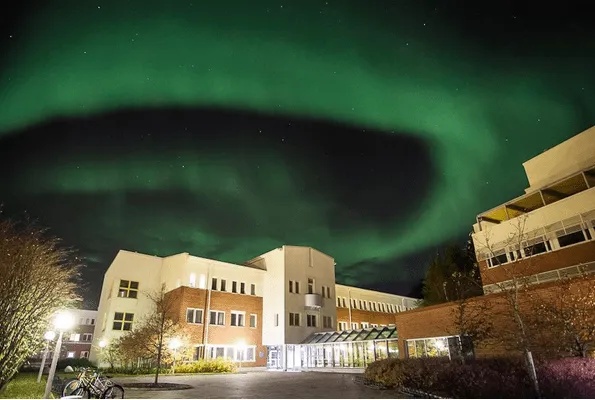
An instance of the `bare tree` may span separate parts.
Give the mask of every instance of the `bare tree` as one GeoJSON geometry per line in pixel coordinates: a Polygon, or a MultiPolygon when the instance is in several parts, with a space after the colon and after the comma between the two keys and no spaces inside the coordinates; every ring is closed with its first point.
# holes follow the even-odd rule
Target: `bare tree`
{"type": "Polygon", "coordinates": [[[120,348],[126,359],[143,358],[147,358],[153,360],[156,367],[154,385],[158,384],[159,376],[164,362],[171,358],[171,354],[168,350],[169,341],[176,336],[182,335],[182,329],[173,318],[176,312],[177,302],[177,297],[168,292],[164,283],[159,290],[146,294],[153,304],[153,311],[141,322],[139,326],[121,338],[120,344],[120,348]]]}
{"type": "Polygon", "coordinates": [[[61,247],[59,239],[46,235],[46,231],[37,227],[29,221],[19,223],[3,220],[0,225],[0,391],[6,385],[26,359],[41,348],[44,332],[48,327],[51,317],[60,309],[73,306],[79,298],[76,294],[79,262],[72,252],[61,247]]]}
{"type": "Polygon", "coordinates": [[[534,295],[534,301],[537,305],[535,309],[535,324],[551,349],[555,349],[563,353],[569,353],[575,356],[586,357],[588,352],[595,346],[595,291],[593,287],[594,277],[584,274],[571,279],[566,278],[558,285],[549,289],[545,295],[534,295]]]}
{"type": "Polygon", "coordinates": [[[502,341],[511,347],[522,352],[526,368],[534,387],[535,393],[539,395],[539,385],[534,365],[532,353],[533,343],[533,333],[531,329],[530,318],[527,311],[530,298],[527,294],[530,286],[530,274],[533,261],[531,257],[537,249],[539,234],[535,232],[526,232],[527,215],[521,215],[511,222],[512,231],[506,240],[495,245],[491,243],[489,235],[487,232],[479,250],[488,256],[487,262],[494,262],[504,280],[487,278],[485,283],[490,283],[497,287],[505,303],[504,314],[512,320],[512,324],[509,329],[500,328],[496,333],[502,341]],[[510,255],[516,260],[521,258],[521,250],[526,258],[521,262],[509,262],[505,259],[510,255]]]}

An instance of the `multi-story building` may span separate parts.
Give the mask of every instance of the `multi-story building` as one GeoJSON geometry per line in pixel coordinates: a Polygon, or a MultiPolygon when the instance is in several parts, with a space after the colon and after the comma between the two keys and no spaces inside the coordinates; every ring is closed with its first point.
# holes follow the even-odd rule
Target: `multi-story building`
{"type": "Polygon", "coordinates": [[[63,347],[65,350],[67,358],[89,358],[97,316],[97,310],[92,310],[76,309],[72,311],[75,317],[76,325],[70,333],[64,337],[63,347]]]}
{"type": "MultiPolygon", "coordinates": [[[[287,245],[263,254],[241,265],[232,264],[193,256],[185,253],[164,258],[120,250],[105,274],[99,306],[94,342],[114,340],[129,331],[152,310],[153,304],[145,293],[158,291],[164,284],[169,296],[175,296],[175,310],[171,317],[186,326],[196,359],[223,357],[242,362],[242,366],[266,366],[272,369],[289,369],[301,367],[304,355],[298,344],[316,332],[334,332],[337,328],[351,331],[352,327],[374,327],[394,324],[394,314],[414,307],[417,299],[335,284],[335,263],[333,258],[313,248],[287,245]]],[[[98,360],[98,350],[96,345],[91,353],[91,360],[98,360]]]]}
{"type": "Polygon", "coordinates": [[[477,253],[485,294],[499,291],[507,282],[516,277],[512,274],[520,274],[534,284],[554,281],[564,276],[569,277],[584,273],[595,272],[595,191],[595,126],[523,163],[529,185],[523,195],[480,214],[474,227],[473,239],[477,253]]]}

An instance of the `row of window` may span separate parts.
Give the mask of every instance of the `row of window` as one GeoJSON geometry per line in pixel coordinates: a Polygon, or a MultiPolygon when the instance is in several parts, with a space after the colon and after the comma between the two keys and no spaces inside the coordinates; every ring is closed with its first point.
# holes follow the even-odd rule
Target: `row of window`
{"type": "Polygon", "coordinates": [[[69,336],[68,341],[75,342],[80,342],[78,341],[87,342],[91,342],[92,340],[92,336],[94,336],[90,333],[85,333],[81,334],[77,333],[73,333],[69,336]]]}
{"type": "MultiPolygon", "coordinates": [[[[203,309],[195,308],[187,308],[186,315],[186,322],[192,324],[202,324],[204,311],[203,309]]],[[[242,327],[246,326],[246,313],[243,311],[230,311],[230,326],[242,327]]],[[[226,313],[223,311],[211,310],[209,313],[209,324],[214,325],[225,326],[226,322],[226,313]]],[[[257,314],[249,314],[248,319],[249,328],[257,328],[257,314]]]]}
{"type": "Polygon", "coordinates": [[[516,261],[536,255],[557,250],[572,245],[588,241],[593,240],[593,236],[588,228],[578,225],[568,227],[554,232],[554,236],[549,238],[545,235],[538,236],[530,240],[523,242],[521,247],[514,245],[509,246],[493,251],[492,256],[488,260],[488,266],[491,268],[516,261]]]}
{"type": "MultiPolygon", "coordinates": [[[[385,327],[388,325],[382,324],[378,324],[365,322],[361,322],[361,328],[364,329],[371,328],[369,327],[375,328],[380,326],[381,327],[385,327]]],[[[338,330],[340,331],[344,331],[349,329],[349,323],[345,321],[339,321],[338,324],[338,330]]],[[[360,323],[354,322],[353,322],[352,321],[350,329],[352,330],[356,330],[360,329],[360,323]]]]}
{"type": "Polygon", "coordinates": [[[94,325],[95,323],[95,319],[91,318],[85,318],[87,319],[81,318],[80,317],[79,324],[80,325],[94,325]]]}
{"type": "MultiPolygon", "coordinates": [[[[302,326],[301,313],[289,312],[288,325],[291,326],[302,326]]],[[[306,314],[306,318],[305,323],[307,327],[318,327],[318,316],[313,314],[306,314]]],[[[322,328],[333,328],[332,317],[328,316],[322,316],[322,328]]],[[[275,327],[278,323],[277,317],[275,321],[275,327]]]]}
{"type": "Polygon", "coordinates": [[[407,354],[408,358],[443,357],[448,357],[452,359],[463,357],[466,359],[473,359],[475,353],[473,343],[470,336],[455,336],[414,339],[406,340],[407,354]]]}
{"type": "MultiPolygon", "coordinates": [[[[227,280],[218,278],[212,278],[211,283],[211,290],[222,291],[224,292],[227,291],[227,280]]],[[[247,284],[244,282],[235,281],[231,281],[231,293],[247,294],[247,284]]],[[[256,284],[250,284],[250,295],[256,295],[256,284]]]]}
{"type": "MultiPolygon", "coordinates": [[[[222,358],[230,360],[237,362],[255,362],[255,354],[256,346],[241,346],[219,345],[208,345],[206,349],[207,354],[208,358],[214,359],[218,358],[222,358]]],[[[196,347],[196,354],[197,354],[200,347],[196,347]]],[[[195,361],[199,357],[195,356],[195,361]]]]}
{"type": "MultiPolygon", "coordinates": [[[[352,309],[356,309],[368,311],[390,313],[395,313],[399,312],[404,311],[410,308],[404,306],[387,303],[370,301],[351,298],[350,301],[350,305],[352,309]]],[[[346,297],[337,297],[336,299],[337,307],[348,308],[348,302],[346,297]]]]}
{"type": "MultiPolygon", "coordinates": [[[[289,293],[300,294],[300,281],[293,280],[289,280],[288,285],[288,289],[289,293]]],[[[306,293],[311,294],[316,293],[315,281],[314,278],[307,278],[307,289],[306,293]]],[[[331,298],[331,290],[329,286],[321,285],[321,297],[331,298]]]]}

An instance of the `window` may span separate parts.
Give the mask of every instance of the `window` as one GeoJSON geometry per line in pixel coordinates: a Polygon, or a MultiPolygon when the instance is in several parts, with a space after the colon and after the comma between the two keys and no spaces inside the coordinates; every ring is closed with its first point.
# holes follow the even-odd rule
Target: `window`
{"type": "Polygon", "coordinates": [[[251,284],[251,289],[250,293],[251,295],[255,295],[256,293],[254,292],[256,292],[255,288],[255,284],[251,284]]]}
{"type": "Polygon", "coordinates": [[[82,334],[82,341],[87,342],[91,342],[92,340],[92,334],[90,333],[86,333],[82,334]]]}
{"type": "Polygon", "coordinates": [[[340,297],[337,297],[336,300],[336,305],[337,307],[341,307],[341,303],[340,299],[341,301],[340,297]]]}
{"type": "Polygon", "coordinates": [[[317,326],[316,315],[308,314],[307,317],[307,326],[310,327],[315,327],[317,326]]]}
{"type": "Polygon", "coordinates": [[[338,321],[338,326],[340,331],[344,331],[347,330],[347,324],[348,326],[347,322],[341,321],[339,323],[338,321]]]}
{"type": "Polygon", "coordinates": [[[248,346],[241,348],[236,347],[238,346],[220,345],[209,345],[206,349],[207,354],[209,358],[213,359],[218,358],[224,358],[233,361],[251,362],[255,361],[255,346],[248,346]]]}
{"type": "Polygon", "coordinates": [[[326,296],[326,286],[322,285],[324,286],[321,286],[321,295],[324,299],[326,296]]]}
{"type": "Polygon", "coordinates": [[[231,318],[230,323],[231,326],[236,326],[241,327],[245,326],[245,312],[233,311],[229,314],[231,314],[231,318]]]}
{"type": "Polygon", "coordinates": [[[95,319],[91,319],[91,325],[95,325],[95,319]]]}
{"type": "Polygon", "coordinates": [[[279,324],[279,314],[275,314],[274,317],[274,325],[276,328],[279,324]]]}
{"type": "Polygon", "coordinates": [[[217,290],[218,286],[218,279],[216,278],[212,278],[212,282],[211,287],[212,290],[217,290]]]}
{"type": "Polygon", "coordinates": [[[313,294],[315,289],[314,283],[314,279],[312,278],[308,278],[308,294],[313,294]]]}
{"type": "Polygon", "coordinates": [[[370,304],[372,305],[372,309],[374,312],[377,311],[376,308],[376,304],[377,303],[373,302],[370,304]]]}
{"type": "Polygon", "coordinates": [[[80,358],[88,358],[89,356],[89,351],[81,351],[80,356],[80,358]]]}
{"type": "Polygon", "coordinates": [[[342,299],[342,307],[345,308],[347,307],[346,299],[344,296],[342,299]]]}
{"type": "Polygon", "coordinates": [[[221,279],[221,284],[220,288],[222,288],[219,290],[223,291],[226,291],[226,281],[225,279],[221,279]]]}
{"type": "Polygon", "coordinates": [[[257,314],[250,314],[250,318],[249,323],[250,328],[256,328],[257,326],[257,314]]]}
{"type": "Polygon", "coordinates": [[[90,320],[88,317],[85,322],[86,325],[89,325],[90,321],[90,320]]]}
{"type": "MultiPolygon", "coordinates": [[[[560,247],[565,247],[574,244],[582,242],[586,240],[585,236],[582,230],[579,230],[571,233],[566,233],[562,231],[560,236],[558,236],[558,240],[560,247]]],[[[573,228],[566,228],[572,230],[573,228]]],[[[580,228],[580,226],[575,228],[580,228]]],[[[558,234],[558,232],[555,233],[558,234]]]]}
{"type": "Polygon", "coordinates": [[[135,314],[131,313],[115,312],[114,317],[113,325],[112,329],[119,331],[128,331],[132,330],[132,326],[134,315],[135,314]]]}
{"type": "Polygon", "coordinates": [[[189,279],[189,287],[193,287],[192,288],[196,287],[196,275],[195,273],[191,273],[189,279]]]}
{"type": "Polygon", "coordinates": [[[362,300],[359,300],[359,309],[363,310],[363,305],[362,300]]]}
{"type": "Polygon", "coordinates": [[[331,298],[331,294],[330,287],[326,287],[327,295],[326,297],[329,298],[331,298]]]}
{"type": "Polygon", "coordinates": [[[240,284],[240,294],[246,294],[245,289],[245,284],[246,283],[242,282],[240,284]]]}
{"type": "Polygon", "coordinates": [[[354,322],[352,322],[351,325],[351,329],[355,330],[359,329],[359,327],[358,323],[354,322]]]}
{"type": "Polygon", "coordinates": [[[210,311],[210,317],[209,324],[212,325],[224,325],[225,321],[225,313],[221,311],[210,311]]]}
{"type": "Polygon", "coordinates": [[[323,328],[332,328],[332,318],[329,316],[323,316],[323,328]]]}
{"type": "Polygon", "coordinates": [[[188,323],[195,324],[201,324],[203,320],[203,311],[202,309],[192,308],[187,308],[186,318],[186,322],[188,323]]]}
{"type": "Polygon", "coordinates": [[[138,290],[139,284],[138,282],[125,280],[120,280],[120,283],[118,293],[118,297],[123,298],[132,298],[136,299],[138,294],[138,290]]]}
{"type": "Polygon", "coordinates": [[[299,282],[290,280],[289,283],[289,292],[299,294],[299,282]]]}
{"type": "Polygon", "coordinates": [[[237,293],[237,283],[236,281],[232,281],[232,293],[237,293]]]}
{"type": "Polygon", "coordinates": [[[298,313],[291,313],[290,311],[289,316],[289,326],[300,326],[300,314],[298,313]]]}
{"type": "Polygon", "coordinates": [[[363,329],[365,329],[369,328],[369,323],[365,322],[362,322],[361,325],[363,329]]]}
{"type": "Polygon", "coordinates": [[[73,351],[68,351],[67,354],[67,358],[74,358],[75,356],[75,352],[73,351]]]}
{"type": "Polygon", "coordinates": [[[376,324],[372,323],[371,325],[370,323],[371,327],[375,328],[378,327],[378,324],[376,324]]]}
{"type": "Polygon", "coordinates": [[[74,341],[78,342],[80,339],[80,334],[76,333],[74,333],[70,335],[69,340],[70,341],[74,341]]]}

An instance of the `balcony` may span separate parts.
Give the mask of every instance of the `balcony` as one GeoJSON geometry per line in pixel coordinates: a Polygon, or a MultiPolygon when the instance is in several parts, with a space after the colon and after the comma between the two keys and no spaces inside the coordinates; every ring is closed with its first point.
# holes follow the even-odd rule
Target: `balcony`
{"type": "Polygon", "coordinates": [[[317,309],[321,307],[322,305],[322,298],[320,294],[315,293],[311,293],[309,294],[305,294],[305,306],[306,308],[317,309]]]}

